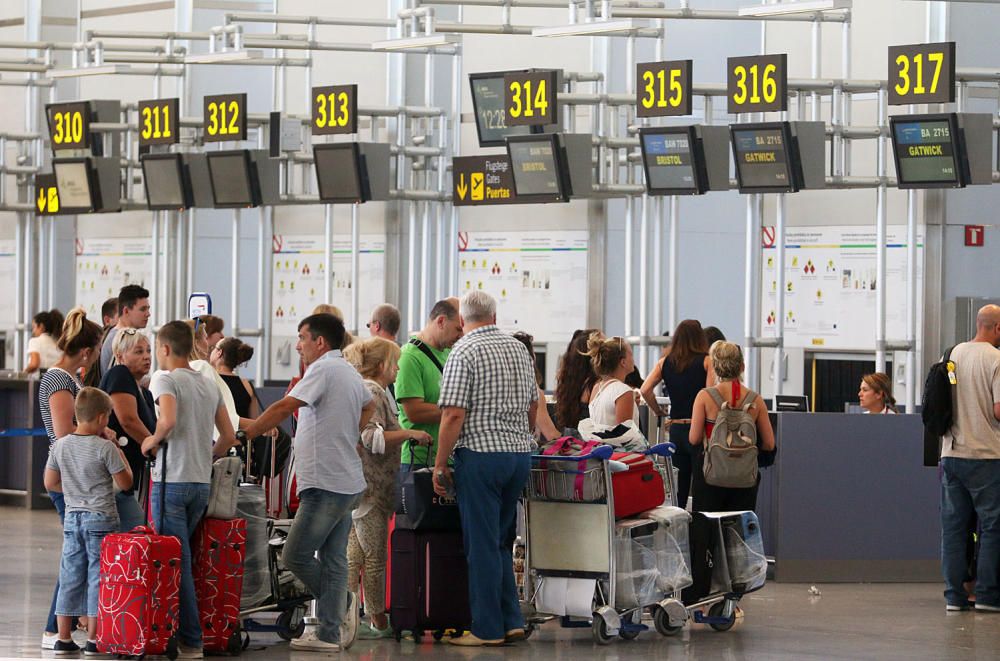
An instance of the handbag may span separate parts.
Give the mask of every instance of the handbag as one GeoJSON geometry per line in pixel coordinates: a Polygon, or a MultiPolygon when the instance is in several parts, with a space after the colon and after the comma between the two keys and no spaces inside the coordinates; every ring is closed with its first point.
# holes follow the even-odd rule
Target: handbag
{"type": "Polygon", "coordinates": [[[433,477],[433,469],[428,465],[414,469],[412,452],[408,471],[401,471],[399,475],[399,503],[395,512],[404,518],[397,517],[396,528],[418,530],[461,531],[461,519],[456,498],[440,496],[434,492],[433,477]]]}
{"type": "Polygon", "coordinates": [[[228,520],[236,518],[238,494],[243,464],[240,458],[236,456],[225,456],[215,461],[212,467],[212,473],[210,493],[205,517],[228,520]]]}

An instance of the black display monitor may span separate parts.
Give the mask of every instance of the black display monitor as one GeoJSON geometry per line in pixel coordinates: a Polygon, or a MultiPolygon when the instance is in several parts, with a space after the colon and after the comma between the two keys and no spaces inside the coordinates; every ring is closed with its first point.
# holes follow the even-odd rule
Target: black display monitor
{"type": "Polygon", "coordinates": [[[504,77],[505,72],[469,74],[469,79],[480,147],[504,146],[506,137],[542,133],[543,127],[521,126],[509,126],[506,121],[504,77]]]}
{"type": "Polygon", "coordinates": [[[367,201],[371,197],[364,157],[358,144],[352,143],[331,143],[314,145],[315,168],[320,200],[326,203],[358,203],[367,201]]]}
{"type": "Polygon", "coordinates": [[[100,189],[97,176],[90,158],[77,158],[57,159],[53,161],[53,169],[62,213],[80,213],[91,212],[101,208],[100,189]]]}
{"type": "Polygon", "coordinates": [[[705,157],[697,139],[694,126],[660,127],[640,129],[640,140],[647,191],[652,195],[682,195],[703,194],[708,188],[708,179],[705,162],[705,157]]]}
{"type": "Polygon", "coordinates": [[[256,169],[247,150],[235,150],[231,151],[216,151],[207,153],[208,165],[215,208],[243,208],[260,206],[261,200],[261,191],[256,169]]]}
{"type": "Polygon", "coordinates": [[[956,114],[945,114],[914,116],[895,116],[890,118],[891,132],[898,183],[898,188],[925,188],[964,187],[968,179],[964,174],[968,169],[963,140],[956,114]]]}
{"type": "Polygon", "coordinates": [[[141,158],[147,205],[150,210],[183,210],[194,206],[190,178],[183,161],[182,155],[178,153],[165,153],[163,154],[144,154],[141,158]]]}
{"type": "Polygon", "coordinates": [[[780,412],[784,411],[809,412],[809,400],[807,396],[793,395],[776,395],[774,399],[774,404],[775,410],[780,412]]]}
{"type": "Polygon", "coordinates": [[[787,122],[730,125],[731,141],[735,163],[739,190],[744,193],[770,193],[793,192],[799,190],[801,177],[796,174],[802,170],[797,165],[798,154],[794,146],[790,127],[787,122]]]}
{"type": "Polygon", "coordinates": [[[539,135],[511,137],[507,139],[507,147],[512,169],[515,191],[518,198],[527,198],[539,202],[568,202],[572,193],[565,153],[561,146],[558,134],[539,135]]]}

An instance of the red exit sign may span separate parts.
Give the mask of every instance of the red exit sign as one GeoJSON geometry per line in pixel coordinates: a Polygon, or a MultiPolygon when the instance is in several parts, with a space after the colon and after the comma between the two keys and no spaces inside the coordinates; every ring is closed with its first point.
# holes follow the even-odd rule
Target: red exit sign
{"type": "Polygon", "coordinates": [[[984,246],[984,225],[964,225],[965,235],[965,246],[976,247],[980,247],[984,246]]]}

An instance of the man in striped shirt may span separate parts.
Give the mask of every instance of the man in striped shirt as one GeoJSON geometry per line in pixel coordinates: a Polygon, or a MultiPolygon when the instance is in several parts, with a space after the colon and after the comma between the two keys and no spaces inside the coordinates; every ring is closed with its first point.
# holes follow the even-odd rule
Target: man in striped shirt
{"type": "Polygon", "coordinates": [[[471,291],[461,299],[460,312],[466,334],[456,343],[444,366],[439,403],[442,413],[434,475],[435,491],[440,495],[456,494],[462,521],[465,549],[469,567],[469,595],[473,623],[469,634],[448,641],[463,646],[498,645],[524,639],[524,622],[520,611],[509,538],[516,521],[517,503],[529,476],[532,436],[538,403],[532,359],[519,341],[496,327],[496,300],[483,291],[471,291]],[[454,448],[454,476],[447,463],[454,448]]]}

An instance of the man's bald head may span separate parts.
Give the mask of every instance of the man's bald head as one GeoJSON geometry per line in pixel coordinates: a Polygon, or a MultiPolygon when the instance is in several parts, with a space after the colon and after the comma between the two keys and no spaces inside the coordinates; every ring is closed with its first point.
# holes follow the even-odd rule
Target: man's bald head
{"type": "Polygon", "coordinates": [[[1000,326],[1000,306],[993,304],[984,305],[978,312],[977,317],[977,328],[982,329],[991,329],[1000,326]]]}

